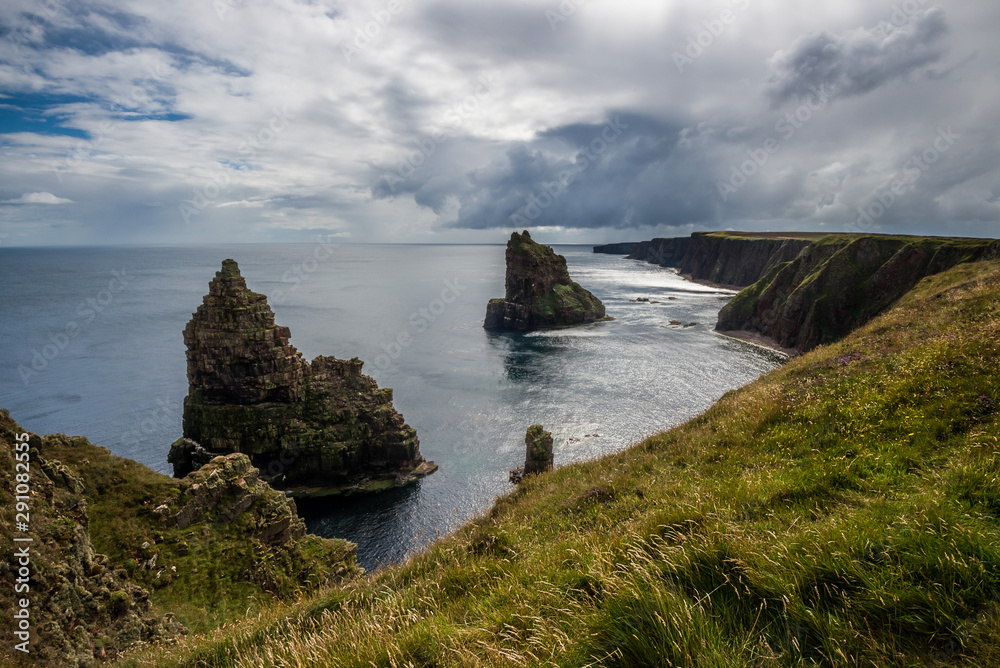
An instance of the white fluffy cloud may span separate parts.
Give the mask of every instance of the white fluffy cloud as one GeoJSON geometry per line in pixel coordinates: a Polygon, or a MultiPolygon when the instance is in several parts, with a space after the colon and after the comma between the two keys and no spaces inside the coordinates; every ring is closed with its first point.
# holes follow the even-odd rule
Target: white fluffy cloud
{"type": "Polygon", "coordinates": [[[34,192],[30,193],[25,193],[19,197],[12,199],[4,200],[0,203],[7,204],[65,204],[72,203],[72,200],[58,197],[49,192],[34,192]]]}

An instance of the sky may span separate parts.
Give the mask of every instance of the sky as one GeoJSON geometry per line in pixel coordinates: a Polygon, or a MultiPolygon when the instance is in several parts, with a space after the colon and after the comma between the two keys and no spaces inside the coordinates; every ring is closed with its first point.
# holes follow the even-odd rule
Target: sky
{"type": "Polygon", "coordinates": [[[996,0],[926,1],[849,0],[821,3],[798,0],[516,0],[489,2],[451,0],[6,0],[0,4],[0,246],[307,242],[319,237],[340,242],[495,243],[524,228],[548,243],[631,241],[714,229],[908,233],[1000,237],[1000,4],[996,0]]]}

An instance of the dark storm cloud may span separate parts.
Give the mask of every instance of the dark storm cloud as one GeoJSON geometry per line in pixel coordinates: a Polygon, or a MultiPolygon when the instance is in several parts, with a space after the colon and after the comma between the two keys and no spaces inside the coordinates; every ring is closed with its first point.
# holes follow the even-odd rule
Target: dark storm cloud
{"type": "Polygon", "coordinates": [[[904,78],[941,59],[944,54],[942,38],[949,32],[944,11],[936,7],[920,11],[917,0],[909,0],[901,6],[897,5],[888,21],[882,21],[875,27],[858,29],[839,34],[824,32],[809,34],[798,39],[786,50],[778,52],[772,60],[772,73],[767,86],[767,94],[775,107],[794,99],[803,99],[820,89],[832,97],[842,97],[862,95],[893,81],[904,78]]]}
{"type": "Polygon", "coordinates": [[[461,195],[461,207],[454,227],[482,229],[540,226],[587,228],[615,227],[622,228],[662,225],[678,225],[710,220],[714,211],[705,195],[713,182],[698,156],[678,147],[683,125],[633,113],[614,113],[602,124],[572,124],[546,130],[533,142],[514,145],[504,155],[486,167],[468,173],[468,190],[461,195]]]}

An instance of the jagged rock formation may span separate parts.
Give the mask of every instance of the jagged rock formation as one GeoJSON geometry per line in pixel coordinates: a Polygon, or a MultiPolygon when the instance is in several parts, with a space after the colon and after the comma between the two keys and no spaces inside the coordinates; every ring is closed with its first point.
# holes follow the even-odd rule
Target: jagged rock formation
{"type": "Polygon", "coordinates": [[[946,270],[960,263],[987,258],[997,244],[991,240],[871,235],[831,235],[810,245],[792,260],[775,265],[762,279],[744,290],[721,310],[716,328],[720,331],[743,332],[760,335],[785,348],[802,351],[839,339],[888,308],[926,276],[946,270]]]}
{"type": "Polygon", "coordinates": [[[504,299],[492,299],[488,304],[484,327],[489,330],[527,331],[538,329],[568,326],[606,319],[604,305],[592,294],[570,279],[564,257],[558,255],[549,247],[534,242],[526,230],[522,234],[513,233],[507,245],[506,254],[506,295],[504,299]]]}
{"type": "Polygon", "coordinates": [[[257,515],[247,528],[249,534],[263,543],[282,545],[306,535],[305,522],[298,516],[294,502],[259,479],[259,471],[251,465],[250,459],[243,453],[234,453],[216,457],[203,467],[185,477],[178,495],[167,500],[152,511],[166,524],[183,529],[208,517],[213,521],[229,524],[242,515],[260,499],[257,515]]]}
{"type": "MultiPolygon", "coordinates": [[[[14,591],[19,565],[15,559],[0,559],[0,607],[13,614],[17,598],[30,599],[30,655],[39,665],[88,666],[142,642],[170,642],[187,633],[186,625],[202,622],[206,610],[215,606],[244,610],[255,600],[288,599],[361,571],[354,563],[356,546],[349,542],[307,535],[293,500],[259,480],[246,455],[229,455],[180,480],[155,472],[131,460],[118,457],[80,437],[29,435],[30,520],[28,533],[8,531],[0,539],[0,548],[9,556],[27,544],[30,551],[29,591],[14,591]],[[13,543],[14,536],[29,536],[31,543],[13,543]]],[[[24,432],[5,410],[0,410],[0,477],[12,479],[15,471],[14,444],[24,432]]],[[[14,487],[4,484],[0,489],[4,526],[15,527],[14,487]]]]}
{"type": "Polygon", "coordinates": [[[528,429],[525,436],[526,452],[524,465],[512,470],[509,477],[511,483],[520,483],[526,475],[545,472],[551,470],[554,464],[553,441],[551,433],[544,430],[543,425],[531,425],[528,429]]]}
{"type": "Polygon", "coordinates": [[[412,482],[438,468],[420,455],[417,434],[392,406],[392,389],[378,387],[373,379],[361,373],[363,362],[321,356],[308,363],[289,342],[289,328],[277,326],[265,296],[249,291],[235,261],[227,258],[211,283],[208,294],[183,332],[187,349],[189,393],[184,402],[184,438],[174,444],[168,457],[177,476],[183,476],[213,456],[244,452],[270,484],[303,496],[338,494],[379,490],[412,482]]]}
{"type": "MultiPolygon", "coordinates": [[[[91,666],[97,659],[110,658],[135,643],[174,638],[188,631],[169,616],[159,616],[152,608],[148,589],[134,583],[103,554],[98,553],[91,540],[90,521],[84,483],[79,474],[57,460],[45,456],[51,441],[31,434],[29,442],[30,531],[15,534],[32,538],[31,542],[13,543],[15,508],[11,485],[4,485],[0,495],[4,509],[4,526],[10,528],[0,540],[6,558],[0,560],[0,580],[4,581],[0,600],[10,627],[15,627],[10,618],[19,607],[14,602],[22,598],[29,600],[29,654],[36,662],[51,665],[91,666]],[[26,548],[29,576],[19,581],[19,560],[12,555],[26,548]],[[15,593],[15,581],[28,588],[15,593]]],[[[7,481],[14,478],[14,445],[17,435],[23,432],[5,410],[0,410],[0,470],[7,481]]],[[[4,651],[12,651],[9,643],[4,651]]]]}
{"type": "Polygon", "coordinates": [[[780,235],[731,232],[697,232],[688,237],[655,239],[637,244],[629,259],[638,259],[662,266],[677,268],[680,274],[693,280],[712,283],[733,288],[740,288],[753,284],[780,263],[792,260],[806,247],[821,235],[806,233],[791,233],[780,235]]]}

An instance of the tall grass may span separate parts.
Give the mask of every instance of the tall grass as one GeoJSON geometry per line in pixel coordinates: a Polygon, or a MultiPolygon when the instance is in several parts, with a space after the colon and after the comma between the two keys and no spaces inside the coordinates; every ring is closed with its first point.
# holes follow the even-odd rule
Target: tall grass
{"type": "Polygon", "coordinates": [[[869,666],[1000,665],[1000,435],[996,419],[1000,388],[1000,263],[977,263],[926,279],[895,308],[838,343],[817,349],[739,391],[729,393],[703,415],[617,454],[530,478],[482,516],[403,564],[170,648],[135,652],[121,661],[123,665],[244,666],[869,666]]]}

